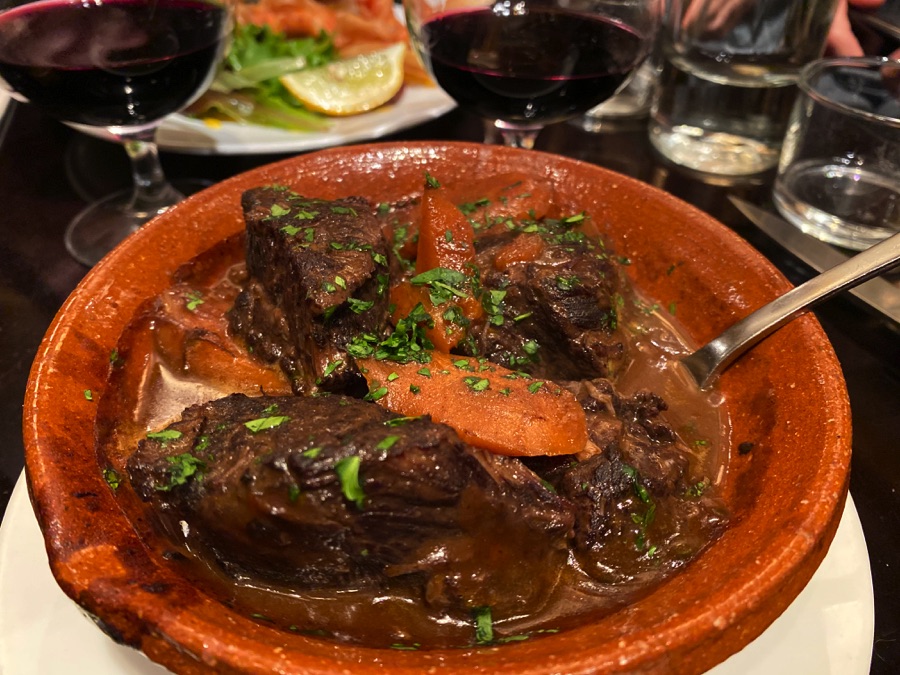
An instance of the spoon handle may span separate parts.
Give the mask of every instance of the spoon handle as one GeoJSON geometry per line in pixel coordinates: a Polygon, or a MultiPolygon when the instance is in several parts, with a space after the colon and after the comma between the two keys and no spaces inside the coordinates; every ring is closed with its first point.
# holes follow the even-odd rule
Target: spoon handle
{"type": "Polygon", "coordinates": [[[722,334],[682,360],[684,364],[701,388],[705,387],[723,370],[748,349],[813,305],[834,295],[839,292],[857,285],[888,270],[900,262],[900,232],[820,274],[763,306],[725,330],[722,334]]]}

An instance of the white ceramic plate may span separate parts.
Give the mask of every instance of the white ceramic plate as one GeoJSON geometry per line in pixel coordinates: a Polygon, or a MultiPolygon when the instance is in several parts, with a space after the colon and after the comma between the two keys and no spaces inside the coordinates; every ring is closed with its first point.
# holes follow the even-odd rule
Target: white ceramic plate
{"type": "MultiPolygon", "coordinates": [[[[12,496],[0,532],[0,672],[18,675],[157,675],[168,672],[133,649],[116,644],[103,634],[58,587],[50,572],[40,530],[28,500],[24,477],[20,477],[12,496]]],[[[782,615],[755,641],[710,671],[708,675],[771,675],[775,673],[815,673],[819,675],[866,675],[869,671],[874,631],[874,602],[866,544],[854,504],[849,497],[831,550],[807,586],[782,615]]]]}
{"type": "MultiPolygon", "coordinates": [[[[395,102],[367,113],[352,116],[332,118],[330,130],[320,132],[299,132],[258,125],[224,122],[217,126],[211,126],[201,120],[175,114],[164,121],[157,134],[157,143],[161,149],[180,153],[226,155],[295,153],[375,139],[411,127],[442,115],[454,108],[457,104],[438,87],[406,86],[395,102]]],[[[104,129],[71,124],[73,128],[95,137],[110,140],[114,139],[104,129]]]]}

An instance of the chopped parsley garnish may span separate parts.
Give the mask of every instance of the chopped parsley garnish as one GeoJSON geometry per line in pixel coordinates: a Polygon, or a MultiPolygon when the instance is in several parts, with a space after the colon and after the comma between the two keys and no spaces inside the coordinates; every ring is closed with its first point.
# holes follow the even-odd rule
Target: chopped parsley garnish
{"type": "Polygon", "coordinates": [[[379,386],[372,389],[364,396],[364,400],[373,401],[377,401],[379,400],[388,394],[388,389],[383,386],[379,386]]]}
{"type": "Polygon", "coordinates": [[[323,377],[328,377],[335,372],[335,370],[344,364],[343,360],[337,359],[337,360],[329,362],[323,372],[323,377]]]}
{"type": "Polygon", "coordinates": [[[479,607],[474,610],[475,639],[476,643],[482,645],[493,643],[493,636],[492,615],[490,607],[479,607]]]}
{"type": "Polygon", "coordinates": [[[384,422],[384,425],[390,427],[396,427],[422,418],[419,416],[404,416],[391,419],[384,422]]]}
{"type": "Polygon", "coordinates": [[[414,285],[429,285],[429,295],[432,305],[437,306],[449,302],[452,297],[466,298],[468,294],[463,290],[469,278],[460,272],[446,268],[437,267],[410,278],[410,282],[414,285]]]}
{"type": "Polygon", "coordinates": [[[184,485],[193,477],[198,478],[202,476],[202,472],[206,465],[203,461],[188,453],[184,453],[174,456],[170,456],[166,458],[171,465],[168,471],[169,479],[167,484],[163,485],[157,485],[156,489],[160,491],[168,491],[178,486],[184,485]]]}
{"type": "Polygon", "coordinates": [[[276,427],[291,419],[287,416],[269,416],[251,420],[244,423],[244,426],[253,433],[254,433],[276,427]]]}
{"type": "Polygon", "coordinates": [[[578,286],[580,282],[579,278],[573,274],[569,276],[558,276],[556,279],[556,285],[561,290],[567,291],[572,290],[578,286]]]}
{"type": "Polygon", "coordinates": [[[109,486],[112,490],[117,490],[121,483],[120,477],[116,470],[111,468],[105,468],[102,473],[105,481],[109,486]]]}
{"type": "Polygon", "coordinates": [[[176,440],[183,435],[180,431],[173,429],[168,429],[161,431],[148,433],[145,438],[157,441],[164,445],[166,445],[169,441],[176,440]]]}
{"type": "Polygon", "coordinates": [[[289,499],[292,503],[297,501],[301,493],[300,487],[295,484],[291,484],[288,489],[288,495],[289,499]]]}
{"type": "Polygon", "coordinates": [[[374,305],[374,301],[366,301],[350,297],[347,301],[351,310],[356,314],[360,314],[371,309],[374,305]]]}
{"type": "Polygon", "coordinates": [[[272,217],[278,217],[286,215],[290,213],[290,208],[287,208],[277,203],[276,203],[271,206],[270,213],[272,217]]]}
{"type": "Polygon", "coordinates": [[[353,208],[340,206],[331,206],[330,209],[332,213],[345,215],[347,214],[357,216],[357,212],[353,208]]]}
{"type": "Polygon", "coordinates": [[[410,383],[409,390],[412,394],[416,394],[420,393],[421,389],[418,385],[412,384],[411,385],[410,383]]]}
{"type": "Polygon", "coordinates": [[[197,310],[198,306],[204,303],[201,292],[195,291],[191,291],[184,294],[184,298],[186,301],[186,307],[189,311],[193,312],[197,310]]]}
{"type": "Polygon", "coordinates": [[[623,473],[632,478],[635,494],[646,507],[643,512],[636,512],[631,514],[631,519],[638,527],[638,532],[635,538],[635,547],[640,551],[647,551],[647,556],[652,556],[657,550],[657,546],[652,546],[647,550],[647,531],[655,519],[656,506],[647,489],[643,484],[638,473],[632,466],[622,464],[623,473]]]}
{"type": "Polygon", "coordinates": [[[396,435],[391,435],[386,437],[375,446],[377,450],[385,452],[389,449],[398,441],[400,437],[396,435]]]}
{"type": "Polygon", "coordinates": [[[365,496],[359,481],[359,469],[361,461],[359,457],[354,455],[342,459],[337,462],[334,467],[340,481],[342,492],[345,498],[355,503],[358,508],[362,508],[365,496]]]}
{"type": "Polygon", "coordinates": [[[689,488],[688,493],[689,497],[700,497],[705,492],[709,485],[705,480],[701,480],[696,483],[689,488]]]}
{"type": "Polygon", "coordinates": [[[488,379],[471,376],[463,378],[463,382],[472,390],[477,392],[481,392],[489,389],[490,383],[488,379]]]}
{"type": "Polygon", "coordinates": [[[86,388],[83,392],[83,394],[84,398],[88,401],[93,401],[93,395],[91,390],[86,388]]]}
{"type": "Polygon", "coordinates": [[[320,447],[313,447],[306,450],[301,453],[303,457],[311,459],[315,459],[321,452],[322,448],[320,447]]]}
{"type": "Polygon", "coordinates": [[[425,174],[425,183],[426,189],[436,189],[441,187],[441,185],[437,179],[433,177],[430,173],[426,171],[425,174]]]}
{"type": "Polygon", "coordinates": [[[537,381],[530,384],[527,389],[528,389],[529,393],[533,394],[537,393],[537,391],[543,387],[545,383],[541,381],[537,381]]]}
{"type": "Polygon", "coordinates": [[[403,363],[414,361],[425,363],[431,360],[430,351],[435,346],[426,338],[424,330],[419,323],[434,324],[422,304],[418,303],[406,317],[398,321],[394,331],[384,339],[379,339],[375,334],[363,333],[354,337],[346,347],[348,353],[355,358],[374,358],[378,360],[388,360],[403,363]]]}
{"type": "Polygon", "coordinates": [[[482,294],[481,299],[482,306],[488,316],[488,320],[491,325],[500,326],[505,322],[502,313],[501,305],[508,291],[502,290],[491,290],[482,294]]]}

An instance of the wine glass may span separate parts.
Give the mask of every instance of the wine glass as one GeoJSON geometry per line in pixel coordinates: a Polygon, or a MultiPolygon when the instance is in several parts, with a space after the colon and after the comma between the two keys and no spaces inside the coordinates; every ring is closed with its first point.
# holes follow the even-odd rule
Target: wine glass
{"type": "Polygon", "coordinates": [[[0,82],[15,98],[38,106],[50,115],[77,128],[102,129],[123,145],[132,163],[133,189],[107,197],[88,206],[69,224],[65,236],[66,247],[75,258],[86,265],[93,265],[131,232],[184,197],[166,181],[159,159],[154,135],[164,117],[187,106],[209,86],[232,30],[231,0],[0,0],[0,82]]]}
{"type": "Polygon", "coordinates": [[[660,18],[661,0],[404,0],[408,28],[415,48],[437,83],[461,106],[485,118],[486,141],[493,141],[498,131],[506,145],[530,149],[543,126],[578,116],[614,95],[649,53],[660,18]]]}

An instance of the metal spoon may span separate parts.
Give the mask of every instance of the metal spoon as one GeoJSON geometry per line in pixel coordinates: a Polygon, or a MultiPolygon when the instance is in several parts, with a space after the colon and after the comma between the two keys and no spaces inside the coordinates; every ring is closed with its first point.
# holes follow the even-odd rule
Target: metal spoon
{"type": "Polygon", "coordinates": [[[721,335],[681,360],[700,387],[705,389],[726,368],[748,349],[815,304],[846,289],[851,288],[900,264],[900,232],[816,276],[753,312],[724,331],[721,335]]]}

